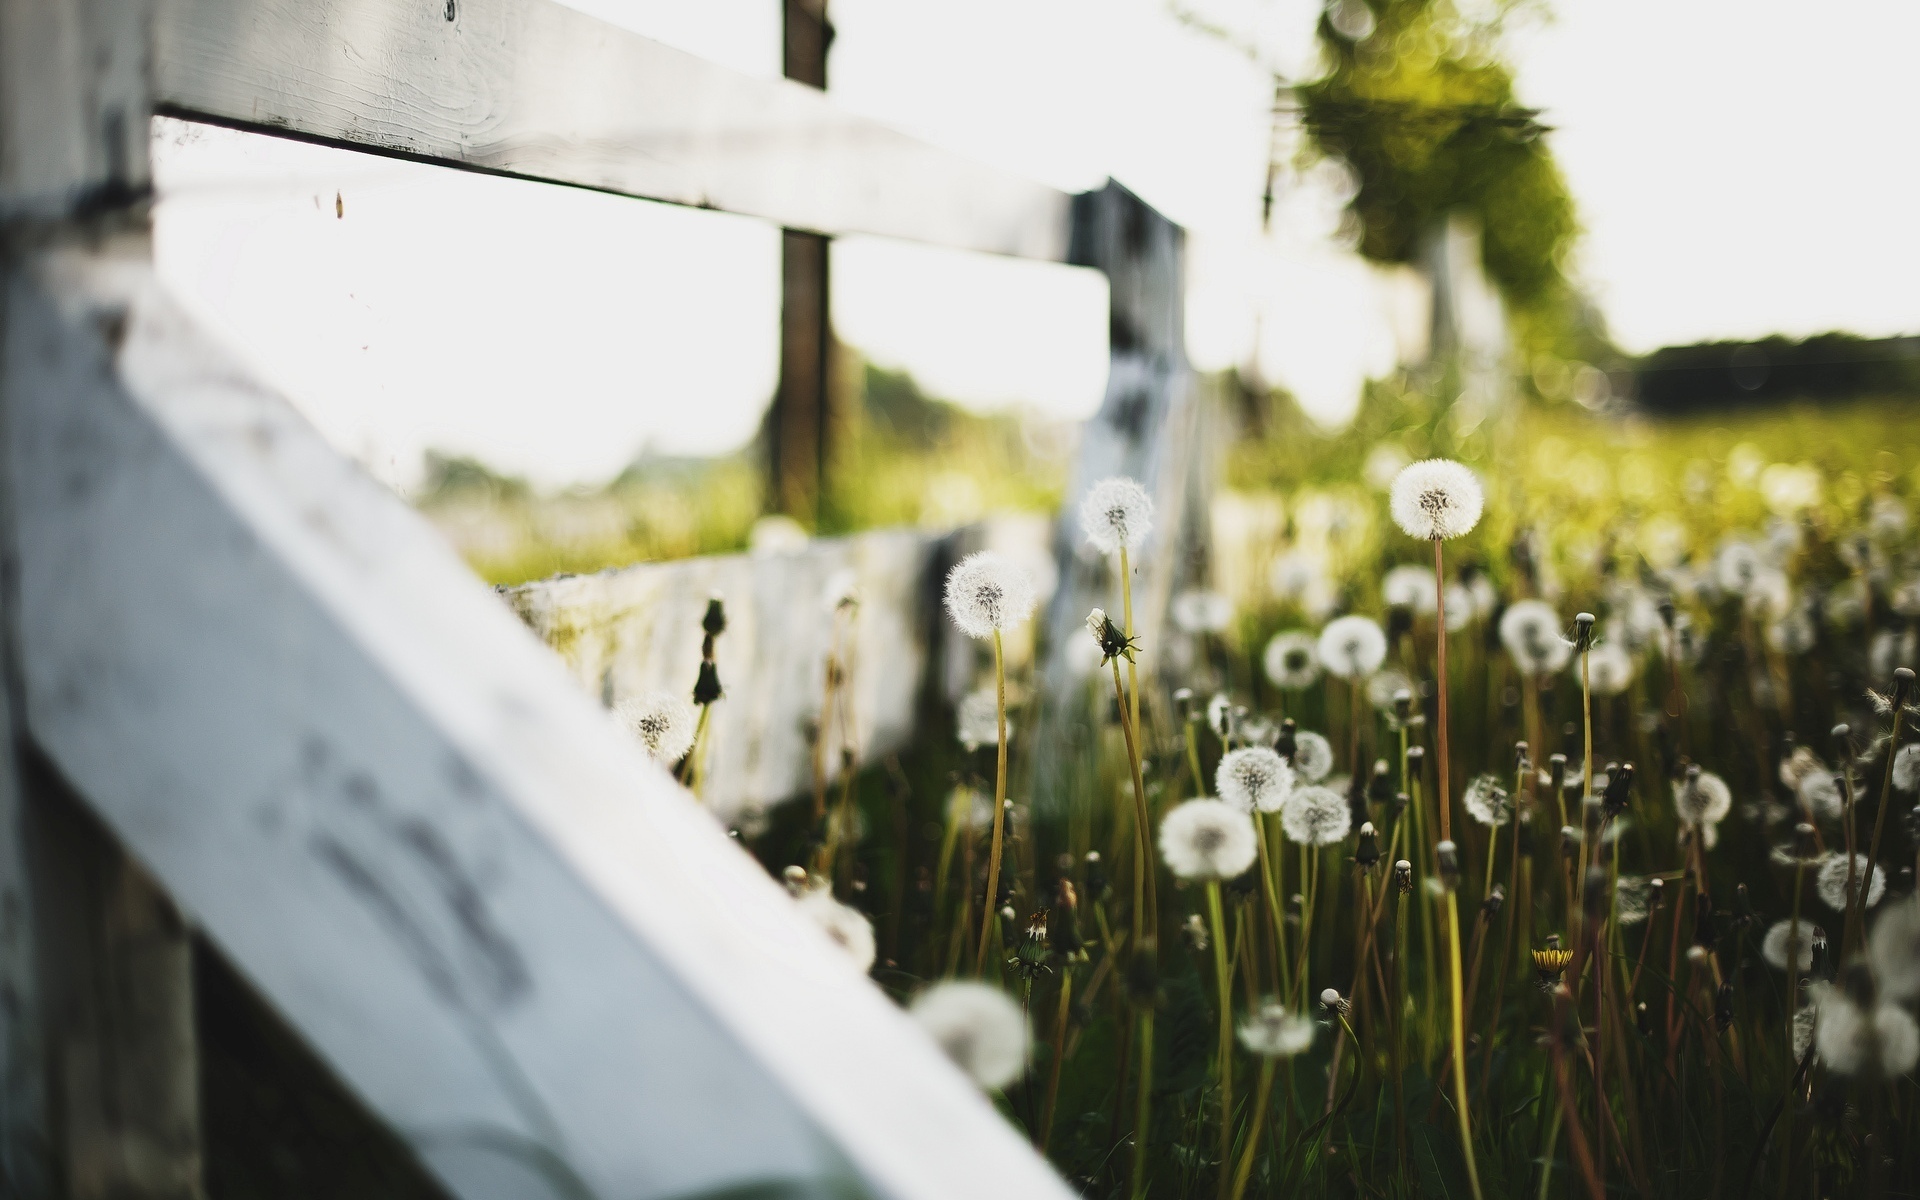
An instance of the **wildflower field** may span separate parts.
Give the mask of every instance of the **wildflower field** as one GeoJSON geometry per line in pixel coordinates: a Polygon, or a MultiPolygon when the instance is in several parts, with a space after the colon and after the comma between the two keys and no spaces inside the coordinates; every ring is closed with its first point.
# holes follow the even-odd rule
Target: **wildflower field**
{"type": "MultiPolygon", "coordinates": [[[[1078,515],[1088,551],[1110,567],[1111,595],[1069,647],[1086,701],[1064,719],[1042,713],[1030,667],[1009,672],[1002,639],[1034,621],[1044,600],[1021,565],[987,552],[962,561],[947,582],[947,615],[978,647],[979,689],[958,707],[954,729],[774,812],[743,839],[814,917],[900,1000],[1077,1189],[1088,1196],[1898,1196],[1920,1189],[1919,901],[1920,759],[1913,678],[1920,613],[1919,453],[1899,403],[1648,426],[1544,409],[1474,426],[1411,395],[1373,398],[1352,432],[1315,440],[1285,415],[1235,448],[1215,512],[1210,585],[1176,594],[1160,646],[1145,646],[1132,620],[1139,554],[1152,548],[1152,501],[1128,479],[1097,484],[1078,515]]],[[[669,761],[692,745],[690,715],[632,712],[635,728],[669,761]]]]}

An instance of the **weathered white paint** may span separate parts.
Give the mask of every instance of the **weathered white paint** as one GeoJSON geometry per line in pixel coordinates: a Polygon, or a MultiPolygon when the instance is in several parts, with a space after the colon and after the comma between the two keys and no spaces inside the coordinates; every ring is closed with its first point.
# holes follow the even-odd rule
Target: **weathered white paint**
{"type": "Polygon", "coordinates": [[[1065,258],[1069,200],[1064,194],[920,142],[872,121],[843,113],[818,91],[791,81],[753,79],[543,0],[156,0],[156,85],[161,108],[181,115],[481,169],[755,216],[816,233],[866,233],[1047,260],[1065,258]]]}
{"type": "Polygon", "coordinates": [[[6,467],[18,533],[18,622],[26,727],[35,741],[188,912],[353,1090],[461,1197],[666,1196],[754,1180],[787,1180],[826,1192],[843,1182],[899,1197],[1066,1196],[1065,1187],[887,999],[795,914],[781,889],[633,747],[420,518],[330,450],[296,414],[198,336],[154,284],[148,238],[140,233],[36,254],[8,276],[0,390],[10,431],[6,467]]]}
{"type": "Polygon", "coordinates": [[[123,204],[146,189],[150,179],[147,146],[149,115],[149,0],[0,0],[0,220],[60,218],[74,211],[123,204]]]}

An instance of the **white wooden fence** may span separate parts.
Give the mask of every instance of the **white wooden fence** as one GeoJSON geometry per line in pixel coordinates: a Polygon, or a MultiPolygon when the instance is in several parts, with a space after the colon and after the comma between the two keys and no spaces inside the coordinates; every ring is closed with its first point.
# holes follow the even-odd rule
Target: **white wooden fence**
{"type": "MultiPolygon", "coordinates": [[[[147,214],[149,118],[171,114],[476,169],[746,213],[818,233],[868,232],[1101,267],[1113,282],[1115,371],[1073,486],[1124,468],[1158,488],[1165,530],[1181,530],[1191,426],[1180,327],[1181,232],[1117,185],[1076,198],[996,173],[845,114],[803,86],[747,80],[545,0],[0,0],[0,217],[5,223],[4,333],[0,345],[0,593],[8,737],[0,749],[0,1191],[22,1197],[197,1197],[202,1173],[191,979],[192,936],[203,936],[451,1196],[488,1197],[1065,1195],[1060,1182],[879,991],[848,969],[757,866],[613,729],[598,704],[603,688],[678,669],[666,630],[720,576],[739,600],[840,557],[865,568],[877,634],[923,650],[873,687],[876,714],[923,672],[937,542],[878,534],[782,564],[722,560],[545,584],[513,598],[523,614],[601,613],[582,628],[610,647],[584,679],[569,672],[410,510],[327,447],[291,408],[205,339],[155,282],[147,214]]],[[[802,647],[728,680],[741,712],[816,668],[802,647]]],[[[772,799],[796,744],[783,732],[741,767],[738,796],[772,799]]],[[[1051,626],[1077,621],[1099,578],[1069,555],[1051,626]]],[[[875,720],[875,737],[905,738],[911,727],[875,720]]]]}

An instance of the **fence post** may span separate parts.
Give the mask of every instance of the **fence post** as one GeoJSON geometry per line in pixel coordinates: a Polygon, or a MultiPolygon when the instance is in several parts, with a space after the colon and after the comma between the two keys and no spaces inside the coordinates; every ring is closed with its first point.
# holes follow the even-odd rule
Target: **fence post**
{"type": "MultiPolygon", "coordinates": [[[[830,239],[822,234],[789,228],[781,230],[782,270],[780,368],[776,395],[767,420],[770,505],[809,524],[821,517],[834,432],[832,414],[834,344],[830,310],[830,239]]],[[[826,0],[783,0],[783,71],[786,78],[824,91],[833,30],[826,14],[826,0]]]]}
{"type": "MultiPolygon", "coordinates": [[[[1047,745],[1080,746],[1075,729],[1084,718],[1070,647],[1091,607],[1117,610],[1113,564],[1086,549],[1078,518],[1079,503],[1093,483],[1116,474],[1134,477],[1154,496],[1157,514],[1148,547],[1133,557],[1136,630],[1143,643],[1142,663],[1150,668],[1160,655],[1165,612],[1174,588],[1204,571],[1206,539],[1205,480],[1195,461],[1204,447],[1195,392],[1184,344],[1184,230],[1120,184],[1110,180],[1103,188],[1073,197],[1069,262],[1102,270],[1110,282],[1110,372],[1102,408],[1087,422],[1054,537],[1061,582],[1047,615],[1048,649],[1042,675],[1044,737],[1047,745]]],[[[1042,758],[1036,780],[1036,804],[1057,806],[1076,754],[1065,752],[1042,758]]]]}

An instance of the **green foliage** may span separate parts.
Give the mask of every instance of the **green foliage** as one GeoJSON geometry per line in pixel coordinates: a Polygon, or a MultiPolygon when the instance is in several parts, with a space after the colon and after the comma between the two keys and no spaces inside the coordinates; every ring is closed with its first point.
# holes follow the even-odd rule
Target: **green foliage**
{"type": "Polygon", "coordinates": [[[1367,258],[1386,263],[1416,263],[1427,240],[1451,213],[1468,214],[1482,229],[1484,266],[1516,317],[1516,327],[1530,348],[1568,350],[1581,323],[1578,300],[1565,275],[1566,258],[1578,232],[1573,200],[1536,121],[1514,99],[1512,71],[1497,57],[1501,22],[1511,5],[1502,5],[1490,21],[1469,21],[1447,0],[1373,0],[1375,27],[1368,37],[1350,42],[1323,16],[1318,34],[1332,68],[1322,78],[1298,87],[1304,120],[1317,152],[1344,160],[1355,172],[1358,187],[1350,207],[1359,224],[1359,249],[1367,258]]]}

